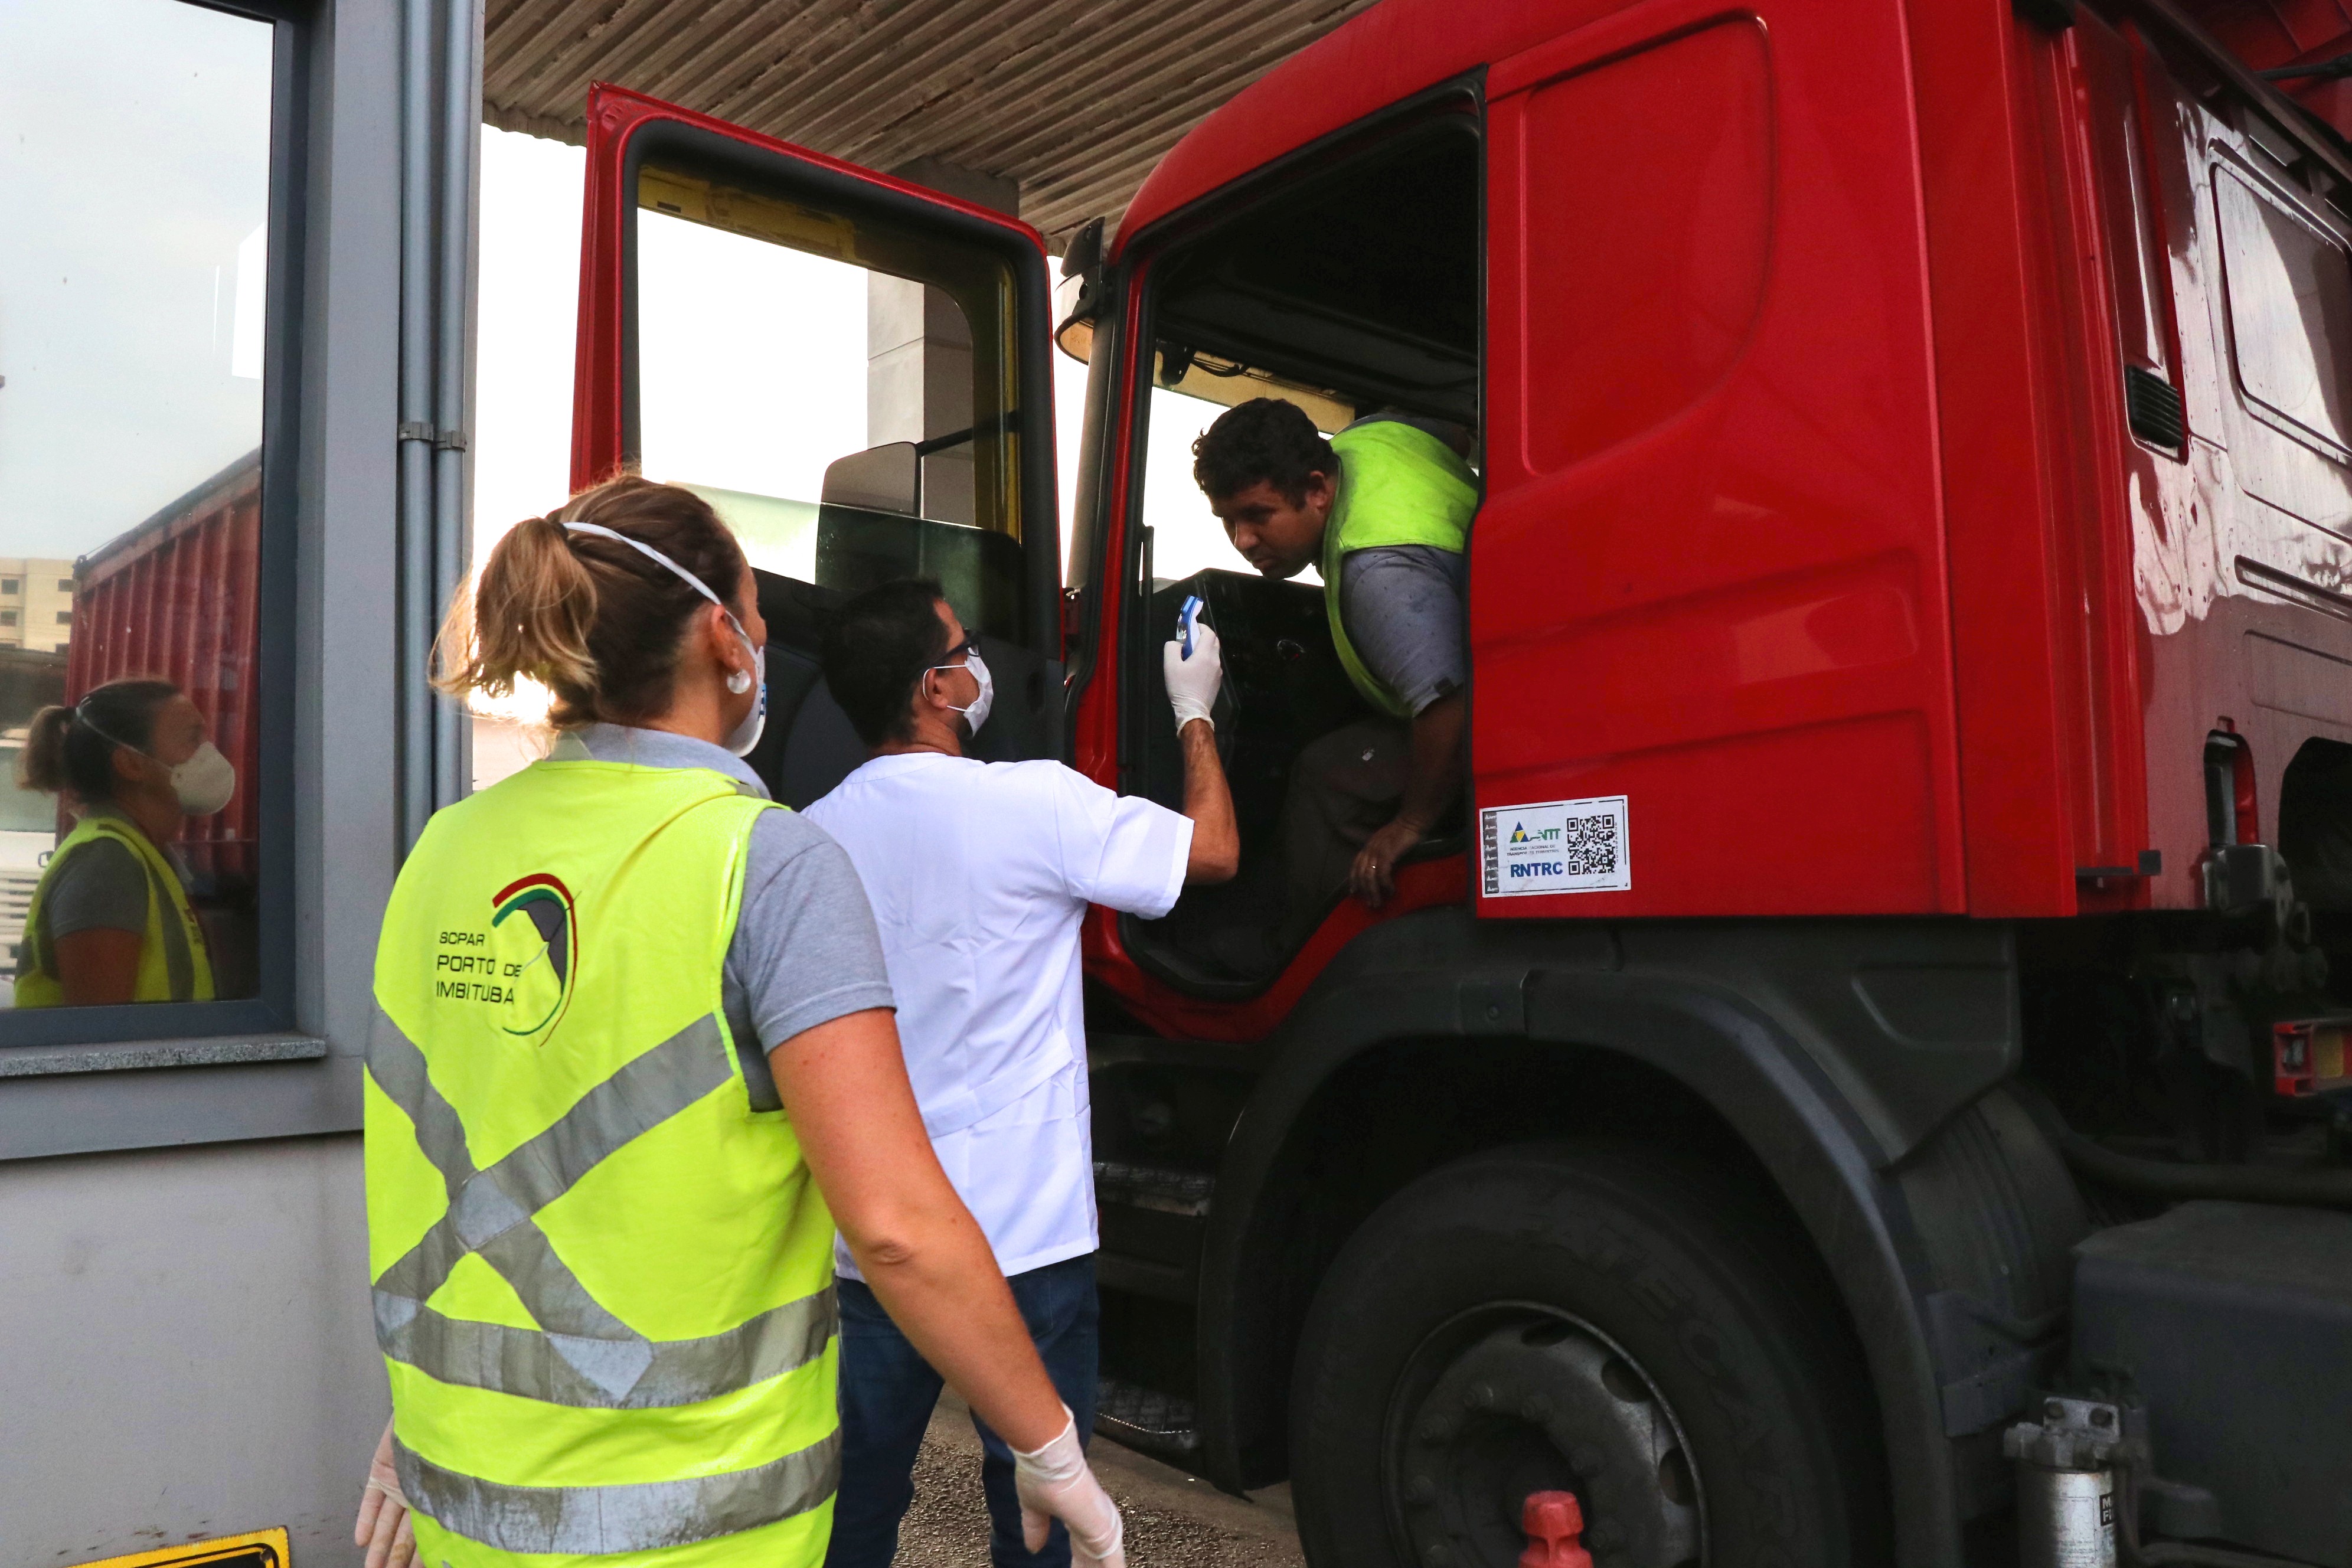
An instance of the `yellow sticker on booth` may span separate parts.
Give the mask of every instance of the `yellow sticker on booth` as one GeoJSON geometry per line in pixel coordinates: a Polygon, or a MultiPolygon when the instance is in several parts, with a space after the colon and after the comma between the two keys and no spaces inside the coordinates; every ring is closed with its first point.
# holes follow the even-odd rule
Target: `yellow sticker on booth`
{"type": "Polygon", "coordinates": [[[75,1568],[291,1568],[289,1531],[282,1527],[118,1556],[76,1565],[75,1568]]]}

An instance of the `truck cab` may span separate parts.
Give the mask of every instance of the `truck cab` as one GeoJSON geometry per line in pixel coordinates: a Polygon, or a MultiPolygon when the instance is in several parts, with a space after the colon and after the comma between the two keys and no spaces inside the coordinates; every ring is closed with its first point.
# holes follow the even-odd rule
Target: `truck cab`
{"type": "MultiPolygon", "coordinates": [[[[2352,1301],[2342,1111],[2351,910],[2352,593],[2352,159],[2342,140],[2158,0],[1907,8],[1871,0],[1472,8],[1386,0],[1216,110],[1157,166],[1116,226],[1072,245],[1056,295],[1037,233],[986,204],[873,174],[614,87],[593,95],[572,477],[631,468],[700,485],[749,542],[772,638],[771,735],[753,764],[803,805],[861,760],[814,660],[825,607],[871,582],[936,574],[1000,676],[982,756],[1058,756],[1105,785],[1175,803],[1181,782],[1158,651],[1196,596],[1227,653],[1216,725],[1244,834],[1243,872],[1150,922],[1095,911],[1086,931],[1106,1335],[1102,1430],[1243,1490],[1290,1478],[1310,1559],[1343,1564],[1515,1563],[1530,1495],[1574,1493],[1603,1563],[2057,1561],[2067,1495],[2104,1499],[2108,1532],[2334,1563],[2352,1531],[2337,1383],[2293,1370],[2352,1301]],[[1469,796],[1375,910],[1339,897],[1300,941],[1276,943],[1284,795],[1302,748],[1365,711],[1334,654],[1318,585],[1250,573],[1181,479],[1188,445],[1220,405],[1286,397],[1328,432],[1381,409],[1466,427],[1483,494],[1468,544],[1469,796]],[[869,358],[844,374],[879,441],[797,479],[719,478],[697,436],[721,428],[747,454],[775,408],[717,408],[664,369],[663,345],[720,299],[747,324],[812,266],[867,309],[869,358]],[[1048,333],[1089,373],[1070,547],[1056,537],[1048,333]],[[2257,1377],[2221,1377],[2210,1346],[2276,1346],[2257,1377]]],[[[745,350],[789,362],[790,330],[746,324],[745,350]]]]}

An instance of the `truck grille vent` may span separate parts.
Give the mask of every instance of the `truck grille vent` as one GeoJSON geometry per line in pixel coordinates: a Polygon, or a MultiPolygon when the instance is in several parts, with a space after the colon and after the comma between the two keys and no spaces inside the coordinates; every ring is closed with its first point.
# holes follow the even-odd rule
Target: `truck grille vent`
{"type": "Polygon", "coordinates": [[[2185,415],[2181,393],[2165,378],[2137,365],[2128,365],[2124,369],[2128,424],[2135,436],[2152,446],[2178,451],[2185,446],[2185,415]]]}

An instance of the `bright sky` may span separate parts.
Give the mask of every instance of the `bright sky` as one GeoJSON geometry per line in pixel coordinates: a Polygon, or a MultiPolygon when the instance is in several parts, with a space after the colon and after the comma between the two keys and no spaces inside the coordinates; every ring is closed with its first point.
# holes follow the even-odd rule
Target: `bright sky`
{"type": "Polygon", "coordinates": [[[258,446],[272,40],[269,24],[166,0],[80,0],[69,6],[0,3],[0,102],[8,105],[7,133],[0,138],[0,557],[75,558],[125,531],[258,446]]]}

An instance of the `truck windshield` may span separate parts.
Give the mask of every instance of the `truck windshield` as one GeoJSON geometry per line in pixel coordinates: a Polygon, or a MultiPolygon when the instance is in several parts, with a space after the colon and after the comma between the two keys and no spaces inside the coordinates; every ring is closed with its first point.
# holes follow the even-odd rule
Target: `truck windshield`
{"type": "Polygon", "coordinates": [[[873,581],[914,573],[940,576],[965,623],[1000,637],[1019,633],[1021,510],[1012,279],[1003,261],[676,168],[647,166],[640,175],[637,219],[637,402],[640,463],[648,477],[686,484],[708,497],[740,535],[755,566],[824,587],[853,592],[873,581]],[[894,501],[827,493],[827,470],[875,447],[913,446],[907,494],[894,501]]]}

